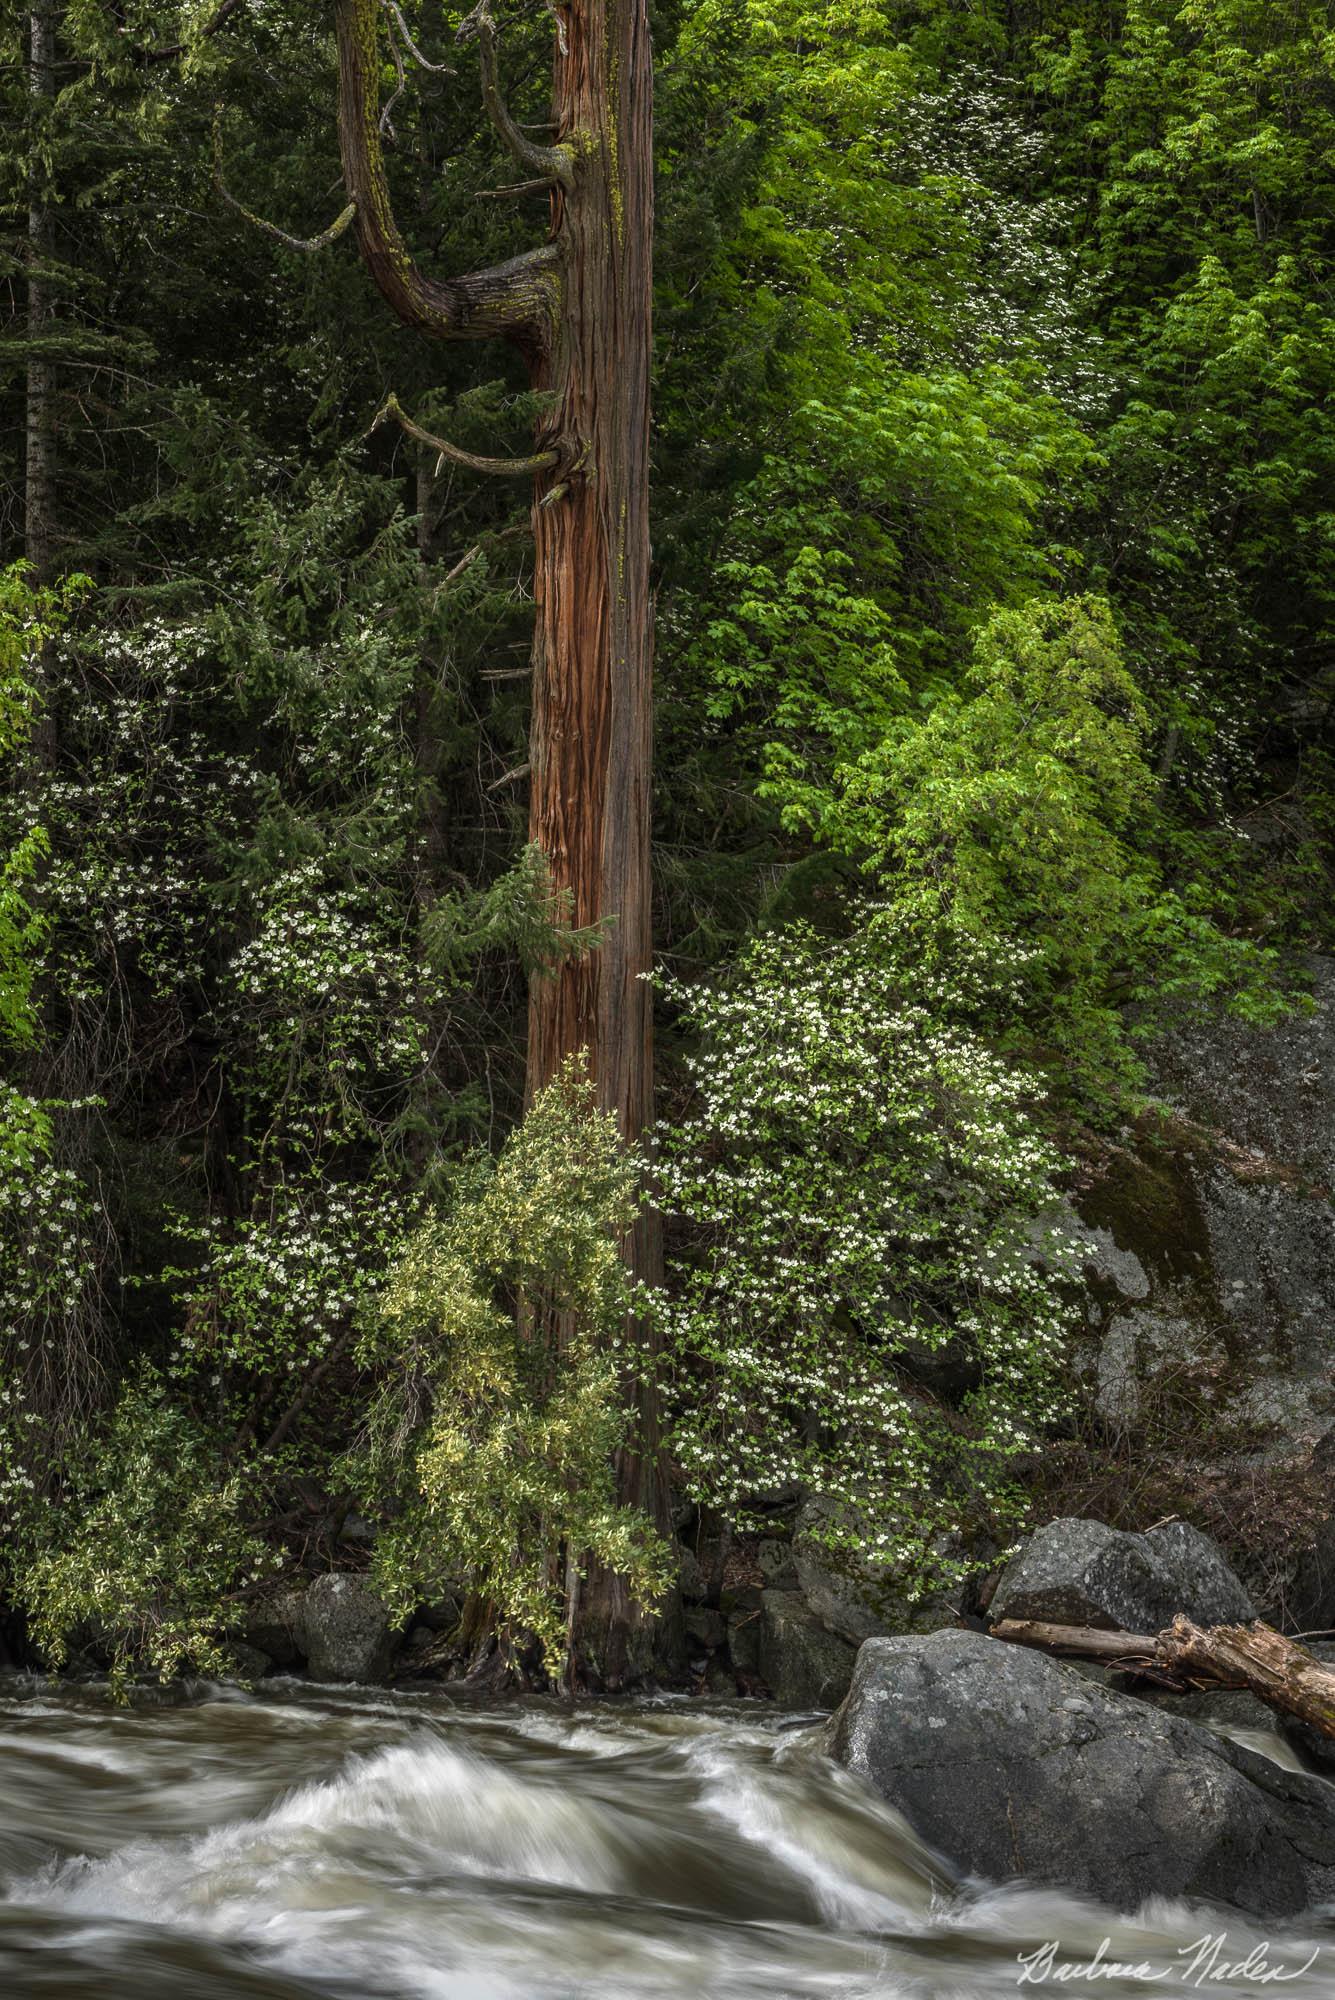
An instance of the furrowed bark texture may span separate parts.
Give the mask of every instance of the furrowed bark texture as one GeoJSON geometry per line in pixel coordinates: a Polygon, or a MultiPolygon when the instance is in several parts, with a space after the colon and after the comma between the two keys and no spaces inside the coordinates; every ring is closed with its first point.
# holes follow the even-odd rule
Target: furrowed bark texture
{"type": "MultiPolygon", "coordinates": [[[[479,40],[484,94],[492,121],[507,144],[550,164],[554,225],[548,245],[489,270],[444,282],[424,275],[410,257],[393,217],[379,137],[377,0],[336,0],[340,144],[358,248],[377,286],[401,319],[437,339],[507,338],[525,355],[534,385],[548,395],[535,444],[555,455],[534,480],[535,626],[530,758],[530,832],[547,857],[554,889],[568,896],[573,924],[603,927],[600,947],[531,985],[526,1092],[530,1099],[570,1056],[586,1051],[599,1099],[630,1144],[648,1129],[652,1108],[650,828],[652,623],[648,481],[652,231],[652,69],[646,0],[558,0],[553,97],[554,145],[529,148],[500,99],[493,25],[484,0],[468,24],[479,40]]],[[[613,1687],[650,1664],[652,1624],[632,1610],[622,1578],[597,1571],[580,1586],[575,1631],[579,1663],[588,1678],[613,1687]]],[[[655,1409],[641,1396],[637,1439],[617,1463],[619,1495],[663,1523],[666,1499],[655,1409]]],[[[634,1275],[652,1277],[660,1260],[656,1218],[645,1217],[625,1247],[634,1275]]]]}
{"type": "Polygon", "coordinates": [[[574,923],[609,922],[602,947],[534,987],[530,1021],[530,1080],[536,1088],[576,1049],[589,1048],[600,1097],[630,1139],[639,1135],[650,1116],[650,1000],[643,976],[650,968],[649,848],[652,618],[649,585],[648,469],[652,208],[651,68],[644,0],[581,0],[567,15],[566,53],[556,59],[554,106],[558,132],[577,149],[574,187],[557,198],[563,303],[553,352],[538,378],[555,396],[547,423],[576,458],[563,498],[536,511],[536,631],[530,831],[549,859],[556,885],[570,891],[574,923]]]}
{"type": "MultiPolygon", "coordinates": [[[[536,614],[529,834],[547,856],[555,886],[569,892],[573,923],[607,925],[600,947],[530,989],[528,1089],[537,1090],[571,1053],[587,1048],[600,1101],[632,1143],[648,1128],[652,1113],[650,824],[652,669],[648,469],[653,209],[651,52],[644,0],[578,0],[563,12],[565,49],[555,59],[554,104],[557,138],[575,149],[573,184],[555,197],[562,298],[555,345],[537,380],[554,395],[546,424],[574,457],[561,499],[535,509],[536,614]]],[[[588,1676],[611,1687],[648,1668],[651,1631],[630,1605],[621,1578],[595,1571],[584,1582],[576,1628],[581,1665],[588,1676]]],[[[620,1497],[661,1521],[664,1497],[652,1398],[640,1397],[638,1440],[617,1466],[620,1497]]],[[[644,1217],[626,1251],[635,1275],[653,1277],[660,1259],[656,1219],[644,1217]]]]}

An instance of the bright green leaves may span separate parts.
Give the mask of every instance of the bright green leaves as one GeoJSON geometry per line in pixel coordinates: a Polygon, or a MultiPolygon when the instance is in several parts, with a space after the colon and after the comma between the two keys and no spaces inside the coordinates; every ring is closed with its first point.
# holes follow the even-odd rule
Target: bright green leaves
{"type": "Polygon", "coordinates": [[[906,925],[926,959],[948,966],[962,944],[972,953],[1011,948],[1025,960],[1026,999],[991,1028],[1008,1046],[1044,1056],[1061,1088],[1093,1106],[1135,1085],[1140,1075],[1120,1011],[1131,998],[1166,1003],[1238,995],[1254,1008],[1271,981],[1272,956],[1212,923],[1208,894],[1180,895],[1167,888],[1153,846],[1157,787],[1148,758],[1149,717],[1143,694],[1125,665],[1109,607],[1099,599],[1079,599],[997,612],[977,637],[973,663],[959,694],[942,698],[925,717],[890,734],[856,768],[845,771],[843,839],[876,875],[889,912],[906,925]]]}
{"type": "Polygon", "coordinates": [[[979,603],[1007,599],[1045,580],[1053,564],[1031,533],[1049,481],[1078,467],[1088,447],[1043,398],[1022,401],[999,370],[971,378],[953,372],[928,379],[887,373],[878,392],[851,388],[841,404],[810,403],[791,426],[806,448],[804,457],[769,459],[739,500],[727,548],[713,575],[727,594],[693,651],[691,667],[704,687],[705,712],[750,737],[762,764],[761,795],[776,801],[785,827],[833,838],[837,832],[836,771],[872,749],[898,717],[953,678],[979,603]]]}
{"type": "Polygon", "coordinates": [[[672,60],[709,90],[722,145],[742,121],[751,133],[745,198],[700,281],[694,319],[674,300],[675,339],[666,364],[662,408],[670,437],[694,430],[696,452],[726,429],[753,445],[752,464],[719,504],[704,563],[675,587],[660,629],[670,700],[681,700],[692,770],[714,749],[745,770],[788,836],[837,838],[837,771],[870,751],[896,722],[958,679],[980,614],[1048,586],[1076,560],[1048,522],[1055,496],[1084,477],[1092,448],[1069,407],[1082,367],[1053,291],[1074,286],[1049,242],[1053,219],[1006,186],[1029,136],[1000,81],[944,77],[907,43],[902,9],[869,0],[841,8],[705,6],[692,10],[672,60]],[[701,745],[699,713],[712,725],[701,745]]]}

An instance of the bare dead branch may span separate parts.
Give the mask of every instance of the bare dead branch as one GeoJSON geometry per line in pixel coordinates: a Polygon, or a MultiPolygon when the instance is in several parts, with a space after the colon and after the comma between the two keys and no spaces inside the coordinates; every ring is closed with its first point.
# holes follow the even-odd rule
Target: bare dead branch
{"type": "Polygon", "coordinates": [[[477,39],[483,98],[491,122],[507,148],[518,163],[547,182],[556,183],[568,191],[574,185],[575,151],[567,144],[544,146],[529,139],[511,114],[499,86],[495,26],[489,0],[477,0],[477,4],[456,33],[460,41],[477,39]]]}
{"type": "Polygon", "coordinates": [[[391,31],[389,39],[391,57],[395,68],[397,80],[396,88],[381,110],[378,122],[379,134],[395,138],[391,115],[394,106],[406,88],[406,77],[402,54],[391,31]]]}
{"type": "Polygon", "coordinates": [[[214,145],[214,184],[222,200],[251,224],[291,249],[307,253],[315,253],[329,246],[343,234],[354,219],[357,203],[349,202],[331,225],[317,236],[303,239],[292,235],[249,210],[230,193],[224,178],[220,115],[215,116],[213,135],[214,145]]]}
{"type": "Polygon", "coordinates": [[[395,0],[382,0],[385,9],[397,29],[402,42],[418,65],[430,73],[453,75],[457,73],[452,66],[441,63],[433,63],[424,56],[414,41],[402,12],[395,0]]]}
{"type": "Polygon", "coordinates": [[[550,190],[552,183],[549,178],[540,178],[493,189],[477,190],[474,195],[474,199],[498,199],[522,195],[533,192],[550,190]]]}
{"type": "Polygon", "coordinates": [[[530,776],[531,764],[527,761],[504,773],[486,787],[487,793],[493,793],[511,783],[520,781],[530,776]]]}
{"type": "Polygon", "coordinates": [[[406,414],[395,395],[391,393],[372,424],[372,431],[385,421],[396,421],[408,436],[438,453],[441,461],[448,460],[483,474],[502,477],[521,476],[552,468],[557,464],[559,455],[555,449],[548,449],[523,458],[511,459],[495,458],[471,453],[425,430],[406,414]]]}

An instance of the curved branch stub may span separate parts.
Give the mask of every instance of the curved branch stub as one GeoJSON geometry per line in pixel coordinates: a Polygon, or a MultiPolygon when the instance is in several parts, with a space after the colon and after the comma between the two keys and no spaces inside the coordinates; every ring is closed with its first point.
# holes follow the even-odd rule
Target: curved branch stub
{"type": "Polygon", "coordinates": [[[407,415],[392,392],[373,421],[372,431],[388,420],[397,422],[407,436],[440,454],[436,471],[444,461],[454,462],[485,475],[503,477],[530,475],[557,466],[560,455],[556,449],[548,449],[524,458],[506,459],[473,454],[425,430],[407,415]]]}
{"type": "Polygon", "coordinates": [[[360,254],[376,286],[403,322],[432,337],[452,340],[503,337],[516,341],[532,360],[551,350],[560,304],[558,257],[555,246],[547,245],[493,267],[445,280],[431,279],[419,269],[401,235],[394,212],[385,168],[380,131],[380,0],[336,0],[335,21],[339,61],[338,129],[345,185],[356,210],[353,224],[360,254]]]}
{"type": "Polygon", "coordinates": [[[310,254],[318,252],[333,243],[348,229],[356,213],[356,202],[351,200],[327,229],[312,238],[297,238],[249,210],[231,194],[224,180],[220,112],[215,115],[213,130],[214,160],[214,184],[222,200],[252,225],[291,249],[310,254]]]}

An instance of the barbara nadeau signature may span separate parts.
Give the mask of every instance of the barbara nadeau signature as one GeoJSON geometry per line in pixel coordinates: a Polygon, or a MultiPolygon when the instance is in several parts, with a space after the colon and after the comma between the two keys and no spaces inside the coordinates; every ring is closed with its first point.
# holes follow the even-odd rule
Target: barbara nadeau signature
{"type": "Polygon", "coordinates": [[[1092,1958],[1082,1960],[1062,1958],[1060,1940],[1048,1940],[1029,1954],[1017,1954],[1017,1986],[1107,1981],[1170,1982],[1202,1990],[1225,1980],[1262,1987],[1277,1986],[1298,1980],[1312,1969],[1322,1953],[1319,1946],[1301,1963],[1272,1958],[1269,1940],[1253,1945],[1244,1957],[1235,1956],[1226,1933],[1206,1934],[1177,1950],[1174,1963],[1152,1963],[1146,1960],[1125,1960],[1114,1957],[1111,1937],[1103,1938],[1092,1958]]]}

